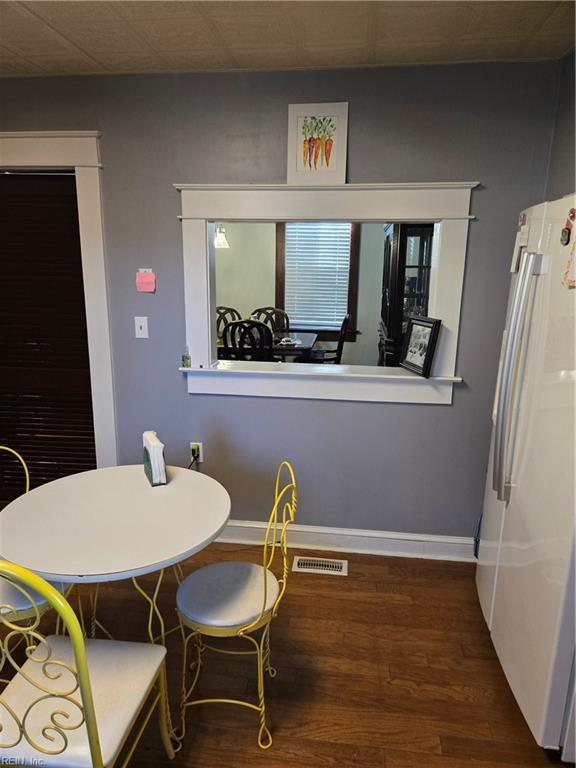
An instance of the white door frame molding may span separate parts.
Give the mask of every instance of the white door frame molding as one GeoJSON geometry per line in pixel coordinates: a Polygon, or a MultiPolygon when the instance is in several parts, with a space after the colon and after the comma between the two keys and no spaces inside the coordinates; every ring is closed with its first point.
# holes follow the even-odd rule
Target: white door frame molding
{"type": "Polygon", "coordinates": [[[67,132],[0,132],[0,168],[7,169],[25,168],[32,169],[73,169],[76,177],[77,197],[88,341],[97,467],[117,465],[117,438],[106,274],[101,192],[101,167],[99,153],[99,131],[71,131],[67,132]]]}

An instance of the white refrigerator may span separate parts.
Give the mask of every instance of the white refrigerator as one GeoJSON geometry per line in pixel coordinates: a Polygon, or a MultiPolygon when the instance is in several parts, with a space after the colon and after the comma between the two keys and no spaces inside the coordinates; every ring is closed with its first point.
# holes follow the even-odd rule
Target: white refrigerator
{"type": "Polygon", "coordinates": [[[480,537],[476,580],[480,602],[498,657],[520,708],[539,746],[561,750],[564,761],[574,761],[574,690],[575,614],[574,565],[575,547],[575,408],[576,386],[575,344],[576,300],[575,276],[576,232],[574,195],[526,209],[521,215],[511,264],[512,280],[492,418],[493,427],[480,537]]]}

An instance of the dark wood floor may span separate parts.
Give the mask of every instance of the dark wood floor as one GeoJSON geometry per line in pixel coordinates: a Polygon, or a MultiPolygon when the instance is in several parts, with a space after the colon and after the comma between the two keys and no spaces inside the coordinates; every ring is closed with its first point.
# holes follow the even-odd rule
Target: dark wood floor
{"type": "MultiPolygon", "coordinates": [[[[278,667],[278,677],[267,684],[267,698],[275,745],[265,753],[256,746],[257,714],[235,706],[207,706],[189,711],[188,734],[184,747],[172,764],[163,753],[155,724],[150,725],[131,763],[132,768],[162,767],[201,768],[248,766],[255,768],[499,768],[542,766],[558,763],[557,757],[538,748],[521,716],[494,653],[478,604],[472,564],[372,556],[344,555],[349,561],[349,577],[291,573],[287,594],[272,628],[273,663],[278,667]]],[[[119,583],[104,587],[101,600],[101,616],[120,638],[142,637],[145,632],[146,608],[130,586],[119,583]]],[[[217,696],[255,694],[255,672],[247,661],[215,656],[208,660],[202,684],[203,691],[217,696]]],[[[185,564],[185,571],[219,560],[246,559],[259,561],[261,549],[215,544],[185,564]]],[[[174,694],[180,658],[178,636],[169,638],[169,674],[174,694]]],[[[172,620],[175,583],[170,574],[162,592],[162,607],[172,620]]]]}

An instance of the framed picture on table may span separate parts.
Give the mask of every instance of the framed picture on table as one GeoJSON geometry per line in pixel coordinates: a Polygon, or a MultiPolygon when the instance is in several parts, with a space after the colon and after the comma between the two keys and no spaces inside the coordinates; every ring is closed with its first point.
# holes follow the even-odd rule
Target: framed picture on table
{"type": "Polygon", "coordinates": [[[287,181],[288,185],[332,185],[345,184],[346,177],[348,103],[289,104],[288,130],[287,181]]]}
{"type": "Polygon", "coordinates": [[[428,378],[430,374],[432,363],[441,324],[440,320],[427,317],[414,316],[408,318],[408,323],[404,338],[403,351],[399,365],[423,377],[428,378]]]}

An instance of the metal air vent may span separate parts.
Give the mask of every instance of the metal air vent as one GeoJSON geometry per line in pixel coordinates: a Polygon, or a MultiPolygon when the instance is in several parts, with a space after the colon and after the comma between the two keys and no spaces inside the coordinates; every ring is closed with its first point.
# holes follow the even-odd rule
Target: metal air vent
{"type": "Polygon", "coordinates": [[[321,573],[344,576],[348,576],[348,560],[342,560],[311,557],[295,556],[293,562],[293,571],[316,573],[321,573]]]}

